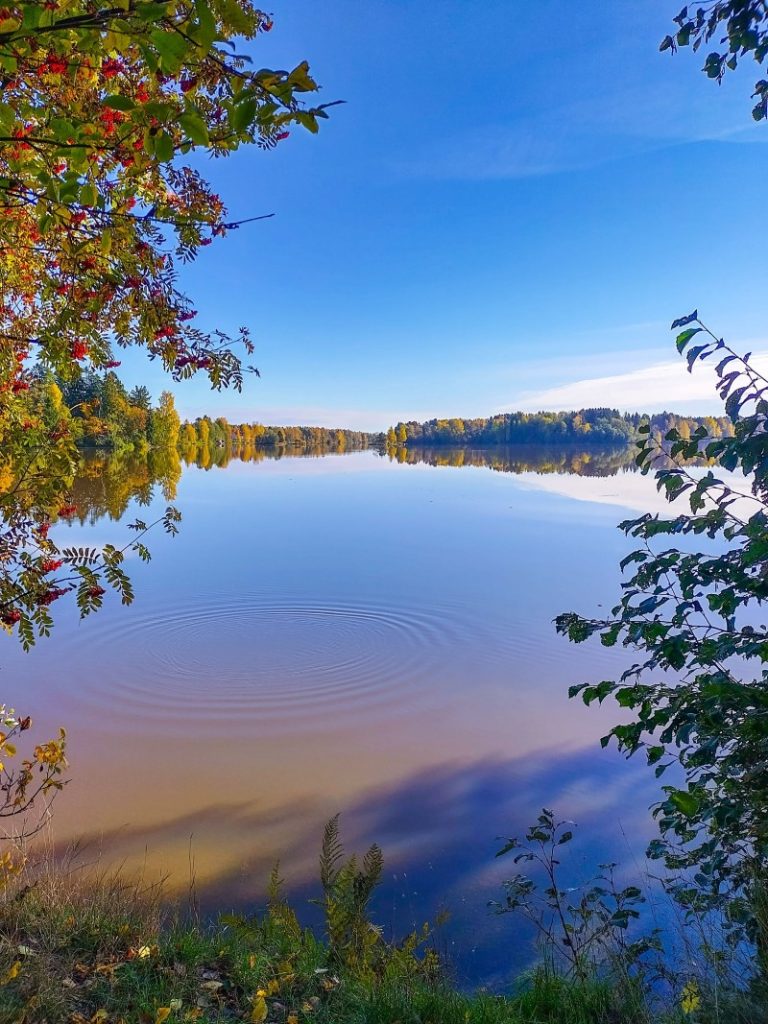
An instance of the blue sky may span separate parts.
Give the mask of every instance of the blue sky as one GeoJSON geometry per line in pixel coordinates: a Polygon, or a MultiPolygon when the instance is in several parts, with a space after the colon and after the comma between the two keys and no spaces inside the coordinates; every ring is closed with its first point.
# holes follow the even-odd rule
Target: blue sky
{"type": "MultiPolygon", "coordinates": [[[[678,8],[673,1],[538,0],[536,4],[465,0],[328,0],[324,5],[298,0],[273,5],[275,27],[254,49],[257,66],[288,67],[306,58],[322,88],[321,101],[344,99],[316,138],[298,129],[273,152],[247,151],[203,165],[235,218],[274,212],[274,218],[231,233],[182,271],[182,286],[194,297],[202,327],[250,325],[262,378],[249,380],[243,395],[211,393],[202,379],[172,387],[183,415],[222,414],[232,419],[379,428],[399,419],[486,415],[512,408],[568,407],[598,403],[645,409],[714,410],[707,373],[691,379],[675,357],[668,324],[694,307],[721,335],[757,348],[763,335],[764,289],[761,273],[768,215],[763,197],[766,127],[752,124],[749,94],[760,69],[749,63],[720,88],[699,72],[705,53],[658,54],[658,46],[678,8]]],[[[123,360],[125,380],[146,382],[155,394],[164,386],[161,371],[133,354],[123,360]]]]}

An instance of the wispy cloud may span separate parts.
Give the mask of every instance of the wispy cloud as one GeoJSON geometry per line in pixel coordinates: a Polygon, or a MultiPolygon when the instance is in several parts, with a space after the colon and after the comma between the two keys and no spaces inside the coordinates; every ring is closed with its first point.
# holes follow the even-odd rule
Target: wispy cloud
{"type": "Polygon", "coordinates": [[[705,90],[703,95],[682,89],[671,92],[660,84],[650,88],[646,80],[641,83],[629,77],[622,87],[601,90],[565,103],[560,102],[523,112],[508,121],[482,125],[441,140],[432,140],[428,148],[399,167],[408,176],[466,180],[487,180],[531,177],[586,169],[669,147],[702,142],[765,142],[758,126],[746,119],[742,94],[718,95],[714,104],[710,93],[705,90]]]}
{"type": "MultiPolygon", "coordinates": [[[[656,363],[619,374],[581,379],[534,392],[523,393],[502,411],[565,410],[599,406],[607,406],[625,411],[660,411],[665,410],[696,413],[722,413],[722,406],[715,391],[714,366],[709,363],[699,364],[693,373],[687,373],[681,359],[656,363]]],[[[768,355],[754,357],[753,363],[761,372],[768,373],[768,355]]],[[[759,347],[766,348],[766,342],[761,342],[759,347]]]]}

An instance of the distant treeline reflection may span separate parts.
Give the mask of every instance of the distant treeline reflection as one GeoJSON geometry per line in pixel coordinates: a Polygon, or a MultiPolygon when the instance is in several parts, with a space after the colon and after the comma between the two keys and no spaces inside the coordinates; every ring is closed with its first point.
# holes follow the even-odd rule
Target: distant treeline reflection
{"type": "MultiPolygon", "coordinates": [[[[72,503],[77,507],[79,522],[92,523],[104,517],[118,521],[126,512],[131,501],[144,507],[157,498],[170,503],[176,499],[178,484],[185,466],[193,466],[206,471],[225,468],[232,462],[254,463],[291,457],[317,458],[344,454],[349,449],[318,446],[261,448],[252,445],[233,447],[209,446],[180,454],[173,449],[149,450],[142,453],[127,452],[89,451],[84,453],[78,473],[72,483],[72,503]]],[[[497,446],[491,449],[453,448],[400,448],[393,452],[378,452],[379,457],[405,464],[425,463],[434,466],[487,468],[500,472],[516,474],[530,472],[541,474],[560,473],[602,477],[636,469],[631,449],[581,450],[548,446],[497,446]]]]}
{"type": "MultiPolygon", "coordinates": [[[[592,448],[580,450],[573,447],[515,445],[511,446],[496,446],[487,449],[464,447],[429,447],[385,449],[374,449],[378,455],[402,464],[426,463],[433,466],[468,467],[481,467],[514,474],[529,472],[544,474],[561,473],[591,476],[610,476],[624,470],[635,471],[634,450],[630,448],[592,448]]],[[[184,463],[203,469],[224,468],[233,460],[244,462],[259,462],[265,460],[278,460],[285,457],[320,457],[364,449],[341,446],[333,448],[326,444],[315,445],[308,444],[302,447],[297,445],[262,448],[254,445],[246,446],[193,448],[183,454],[184,463]]]]}
{"type": "Polygon", "coordinates": [[[229,457],[244,457],[240,453],[245,453],[250,462],[250,452],[262,450],[272,454],[276,452],[291,454],[296,452],[316,455],[347,450],[362,450],[371,447],[383,447],[385,443],[384,434],[372,434],[354,430],[307,426],[267,426],[260,423],[233,424],[221,416],[215,419],[205,416],[192,421],[185,421],[180,428],[177,444],[185,459],[197,461],[196,452],[205,460],[207,453],[223,452],[229,457]]]}
{"type": "Polygon", "coordinates": [[[634,460],[635,451],[630,448],[593,448],[581,450],[570,447],[517,445],[513,446],[496,446],[488,449],[435,447],[398,448],[388,453],[389,460],[407,464],[425,463],[434,466],[461,467],[482,467],[505,473],[519,474],[531,472],[538,474],[568,474],[597,477],[613,476],[621,472],[633,472],[638,470],[634,460]]]}

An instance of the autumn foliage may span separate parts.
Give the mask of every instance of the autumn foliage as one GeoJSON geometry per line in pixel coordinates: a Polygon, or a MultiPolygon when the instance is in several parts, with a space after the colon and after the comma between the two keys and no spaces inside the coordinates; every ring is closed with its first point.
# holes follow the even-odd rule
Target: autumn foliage
{"type": "Polygon", "coordinates": [[[80,0],[17,3],[0,9],[0,510],[0,619],[7,629],[17,629],[27,645],[51,627],[49,605],[73,589],[84,614],[100,605],[104,581],[130,599],[120,551],[60,553],[48,533],[53,522],[76,513],[69,496],[78,456],[71,422],[52,377],[63,383],[119,365],[118,349],[138,344],[178,381],[204,372],[214,388],[240,387],[252,345],[245,327],[235,339],[195,327],[196,309],[178,287],[177,266],[238,225],[228,221],[224,203],[191,163],[196,152],[224,157],[246,143],[268,150],[285,140],[294,124],[315,131],[325,107],[305,107],[300,98],[318,89],[305,62],[290,70],[253,69],[249,53],[260,34],[272,30],[272,20],[245,0],[146,2],[125,0],[105,8],[80,0]]]}
{"type": "MultiPolygon", "coordinates": [[[[255,69],[250,59],[261,34],[272,30],[272,20],[246,0],[121,0],[103,7],[88,0],[30,0],[0,7],[0,625],[28,647],[52,629],[52,605],[71,593],[84,616],[100,607],[107,589],[116,590],[126,604],[134,595],[122,565],[127,550],[149,557],[141,539],[152,524],[134,523],[126,543],[99,548],[59,547],[52,528],[79,515],[73,493],[80,427],[87,408],[73,417],[61,394],[86,376],[118,367],[120,349],[139,345],[177,381],[203,372],[214,388],[241,387],[252,347],[246,327],[234,339],[195,327],[196,309],[178,285],[178,266],[239,225],[228,220],[225,205],[196,168],[199,154],[224,157],[246,144],[269,150],[285,140],[295,125],[316,132],[325,106],[306,107],[301,100],[318,89],[305,62],[290,70],[255,69]]],[[[37,792],[55,790],[64,762],[64,737],[39,746],[3,786],[10,813],[25,808],[37,792]]],[[[11,733],[23,728],[10,713],[0,741],[4,762],[12,752],[11,733]]],[[[161,519],[165,529],[175,533],[178,514],[170,507],[161,519]]],[[[175,448],[176,433],[162,443],[175,448]]]]}
{"type": "MultiPolygon", "coordinates": [[[[222,200],[185,158],[199,151],[221,157],[248,143],[270,149],[286,138],[293,122],[315,131],[324,108],[304,109],[297,98],[316,89],[305,62],[291,71],[251,70],[249,60],[233,51],[235,41],[250,40],[273,26],[269,18],[246,2],[121,3],[102,11],[87,3],[65,1],[54,3],[24,3],[0,10],[0,171],[2,304],[0,326],[3,339],[2,388],[23,388],[28,356],[71,378],[78,365],[114,366],[113,347],[141,344],[178,379],[203,370],[216,387],[241,383],[242,364],[221,335],[210,336],[194,327],[195,309],[177,288],[176,265],[231,229],[222,200]]],[[[245,330],[239,340],[251,351],[245,330]]]]}

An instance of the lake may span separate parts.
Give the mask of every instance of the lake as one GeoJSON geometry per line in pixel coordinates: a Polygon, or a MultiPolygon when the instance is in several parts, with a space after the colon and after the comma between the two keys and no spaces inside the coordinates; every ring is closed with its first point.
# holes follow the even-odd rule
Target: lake
{"type": "Polygon", "coordinates": [[[192,878],[202,910],[257,907],[274,860],[299,903],[314,893],[322,824],[338,811],[349,850],[377,841],[386,855],[385,879],[376,899],[376,917],[388,935],[400,935],[446,908],[452,916],[437,938],[461,984],[501,985],[535,956],[530,934],[513,916],[493,916],[486,903],[502,896],[500,881],[516,871],[510,858],[495,860],[500,836],[519,835],[545,805],[580,824],[568,870],[575,884],[608,858],[635,879],[653,826],[648,809],[658,790],[650,771],[600,748],[599,738],[615,720],[615,712],[567,700],[568,685],[609,677],[629,664],[631,654],[595,644],[575,647],[556,635],[552,620],[561,611],[596,612],[613,604],[619,588],[618,562],[631,545],[615,525],[636,512],[663,508],[652,481],[633,471],[630,453],[518,449],[485,452],[439,449],[385,457],[373,451],[229,461],[219,453],[186,467],[174,460],[88,459],[74,492],[82,520],[54,529],[59,544],[125,542],[129,520],[156,518],[171,498],[184,516],[177,539],[152,531],[150,565],[130,560],[137,601],[127,609],[110,599],[101,612],[80,624],[73,608],[60,608],[54,633],[27,655],[6,641],[4,692],[19,712],[33,714],[37,738],[67,726],[72,780],[55,804],[50,836],[61,848],[78,841],[80,862],[167,875],[169,890],[187,893],[192,878]]]}

